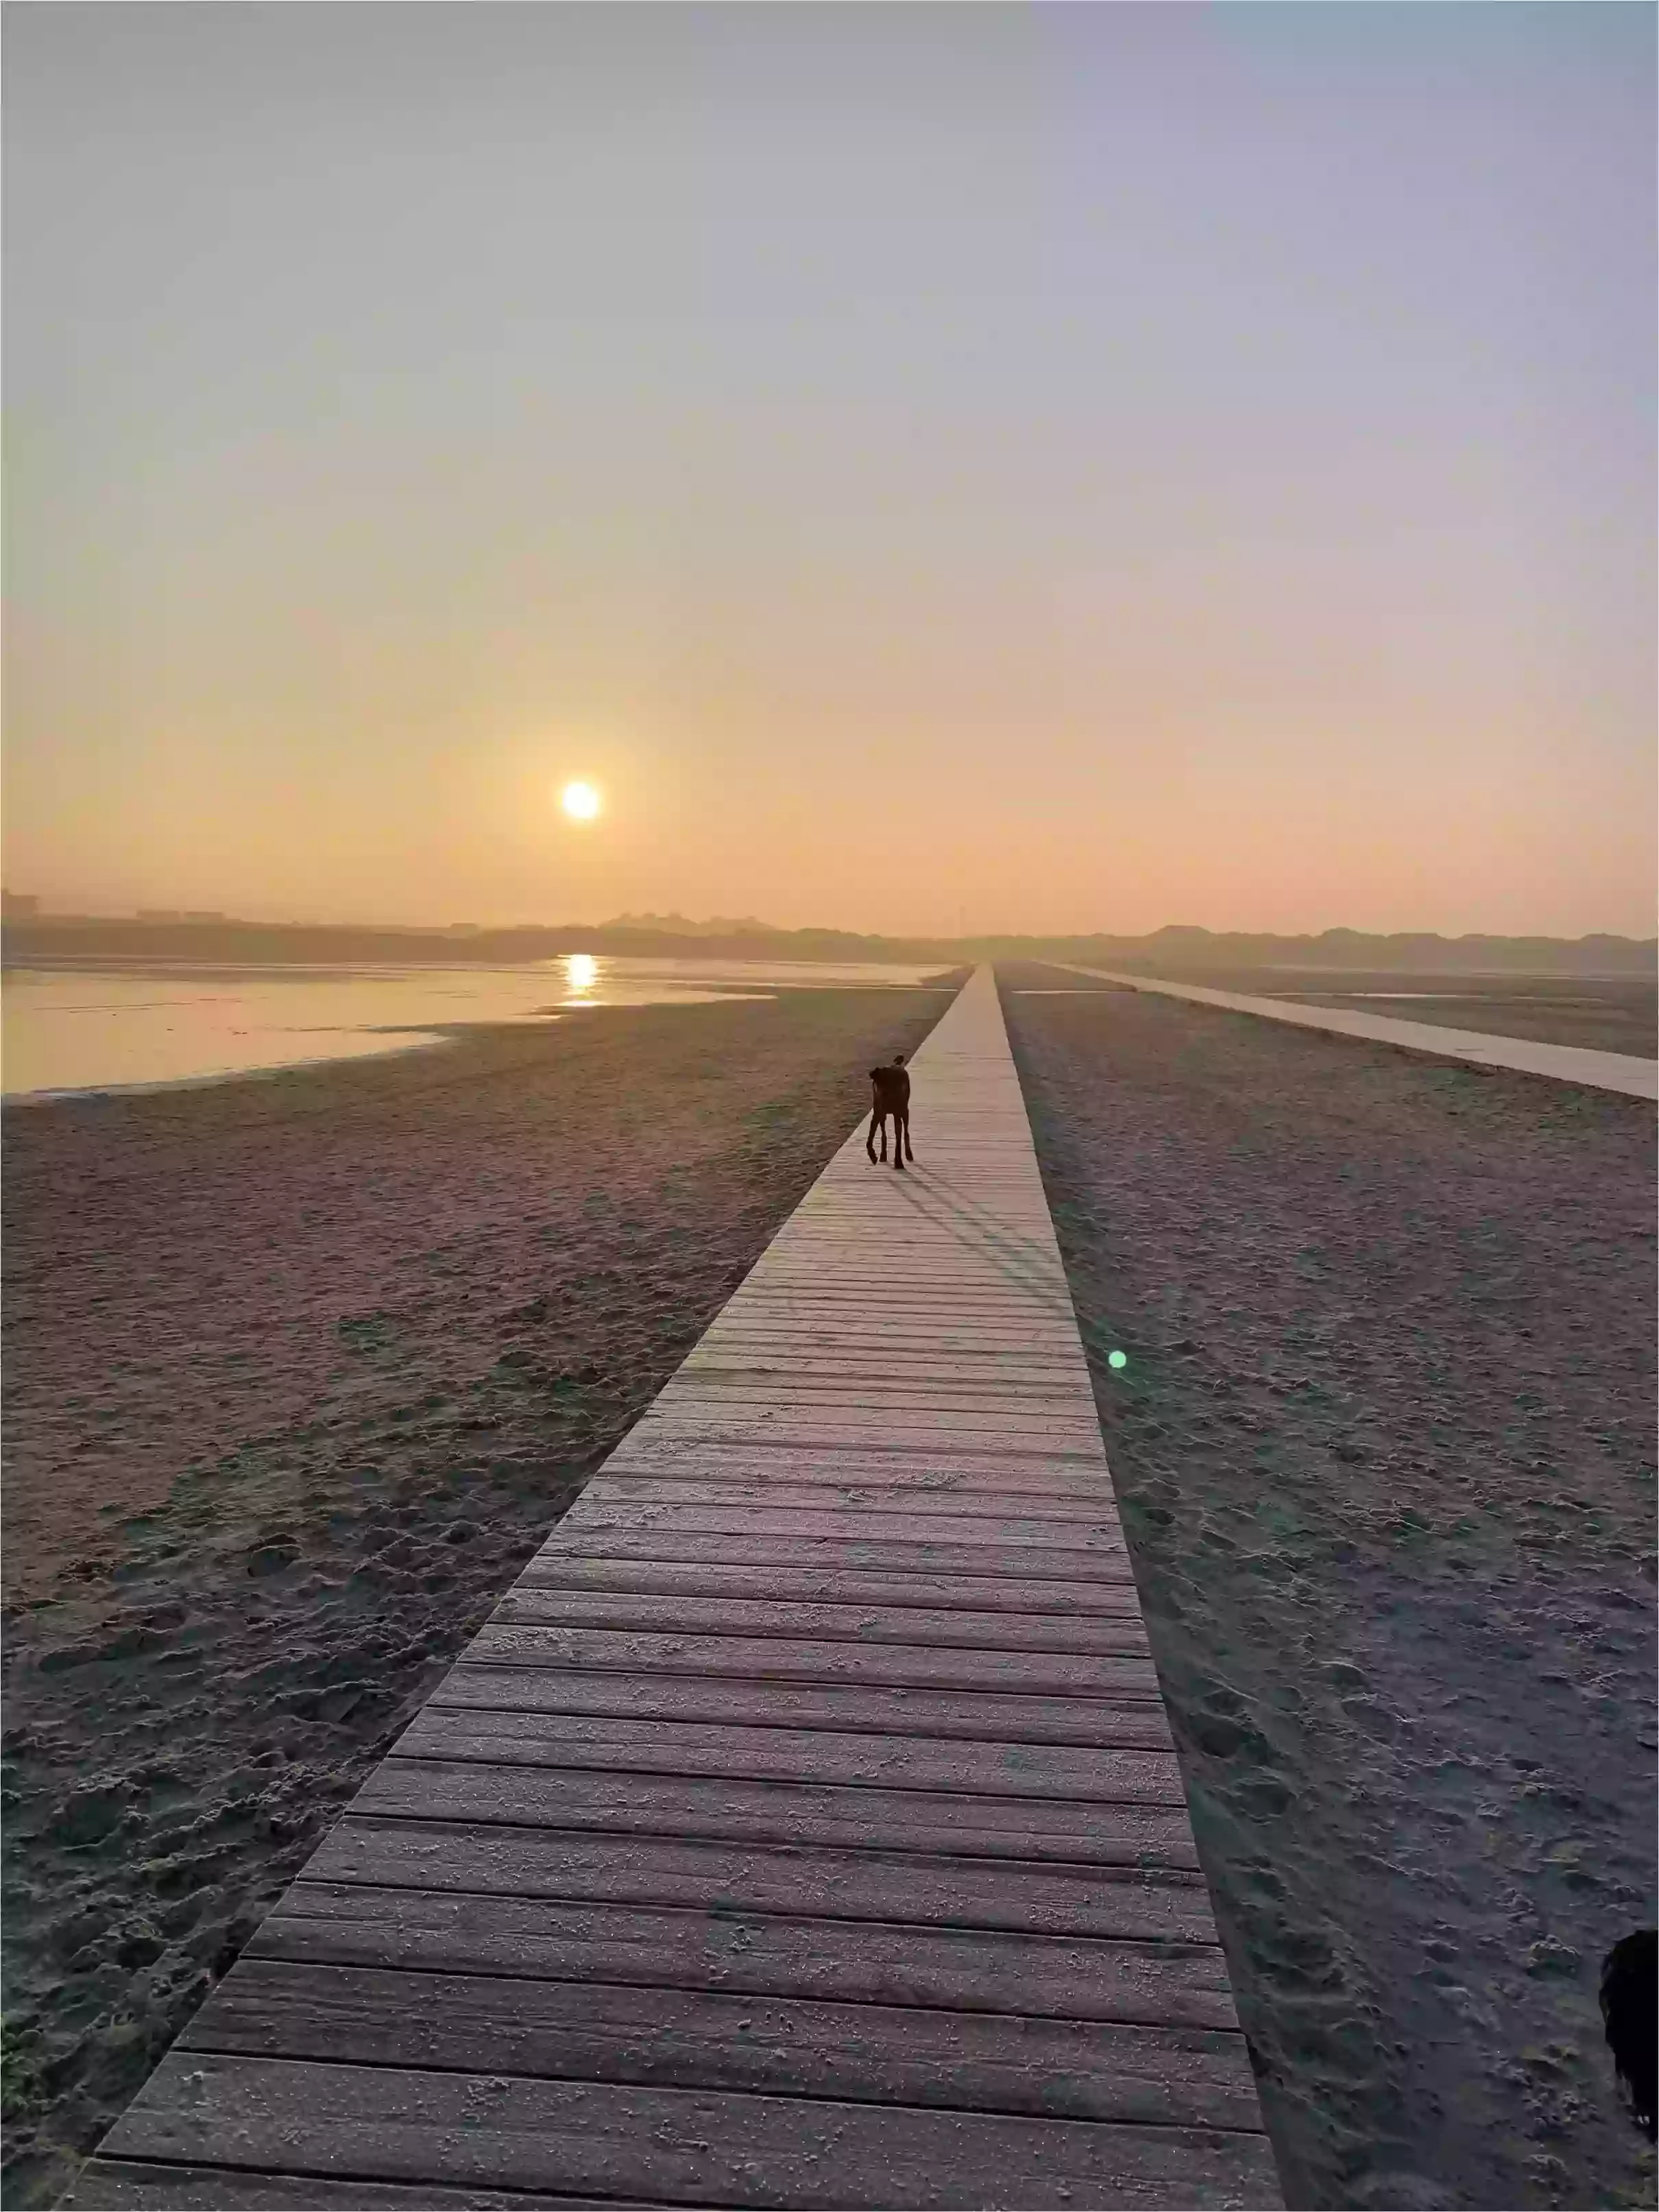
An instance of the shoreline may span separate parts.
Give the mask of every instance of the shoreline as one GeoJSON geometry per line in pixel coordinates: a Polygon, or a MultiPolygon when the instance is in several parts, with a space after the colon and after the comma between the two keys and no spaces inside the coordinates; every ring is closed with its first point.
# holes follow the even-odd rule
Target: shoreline
{"type": "Polygon", "coordinates": [[[406,1042],[335,1054],[310,1055],[298,1059],[145,1082],[99,1084],[62,1089],[0,1093],[0,1111],[64,1105],[247,1082],[336,1066],[339,1062],[386,1059],[405,1053],[425,1050],[459,1042],[463,1030],[423,1030],[409,1037],[406,1042]]]}
{"type": "Polygon", "coordinates": [[[182,963],[156,959],[96,966],[11,968],[5,1002],[4,1077],[13,1079],[0,1103],[27,1105],[131,1095],[162,1088],[246,1079],[439,1043],[481,1030],[548,1022],[570,1013],[654,1004],[712,1005],[805,989],[927,988],[938,976],[919,969],[863,972],[805,963],[597,960],[586,957],[559,962],[395,966],[182,963]]]}

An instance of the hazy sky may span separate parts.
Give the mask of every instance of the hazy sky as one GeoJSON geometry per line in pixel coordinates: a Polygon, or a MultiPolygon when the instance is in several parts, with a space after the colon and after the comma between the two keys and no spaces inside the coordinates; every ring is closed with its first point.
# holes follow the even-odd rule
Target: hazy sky
{"type": "Polygon", "coordinates": [[[326,919],[588,920],[640,907],[891,928],[1408,927],[1650,933],[1654,904],[1654,11],[1641,4],[882,6],[52,5],[7,9],[5,239],[9,501],[6,883],[62,903],[190,905],[326,919]],[[601,822],[573,829],[554,795],[580,773],[607,793],[601,822]]]}

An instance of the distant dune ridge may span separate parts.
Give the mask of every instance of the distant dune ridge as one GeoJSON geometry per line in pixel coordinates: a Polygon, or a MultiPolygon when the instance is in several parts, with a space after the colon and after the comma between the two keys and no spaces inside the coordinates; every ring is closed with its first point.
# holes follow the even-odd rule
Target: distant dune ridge
{"type": "Polygon", "coordinates": [[[1314,935],[1228,933],[1173,925],[1146,935],[993,935],[953,939],[877,935],[823,928],[780,929],[750,917],[695,921],[678,915],[625,915],[601,925],[478,927],[459,922],[426,927],[264,923],[218,916],[118,918],[33,914],[9,920],[3,932],[4,959],[14,965],[58,959],[162,957],[234,962],[526,961],[577,951],[636,955],[884,961],[1042,958],[1161,973],[1191,969],[1283,967],[1334,970],[1468,973],[1477,970],[1647,977],[1659,969],[1659,940],[1599,933],[1577,939],[1422,933],[1373,934],[1338,927],[1314,935]]]}

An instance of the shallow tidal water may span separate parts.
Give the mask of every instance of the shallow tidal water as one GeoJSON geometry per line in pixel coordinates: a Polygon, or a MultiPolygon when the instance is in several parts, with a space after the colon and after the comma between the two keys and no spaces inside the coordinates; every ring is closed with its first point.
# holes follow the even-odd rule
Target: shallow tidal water
{"type": "Polygon", "coordinates": [[[430,1047],[483,1023],[546,1021],[596,1006],[705,1004],[732,996],[769,995],[781,989],[909,987],[933,970],[872,964],[641,958],[577,953],[514,966],[228,966],[179,961],[9,969],[3,984],[3,1084],[8,1100],[223,1079],[239,1073],[430,1047]]]}

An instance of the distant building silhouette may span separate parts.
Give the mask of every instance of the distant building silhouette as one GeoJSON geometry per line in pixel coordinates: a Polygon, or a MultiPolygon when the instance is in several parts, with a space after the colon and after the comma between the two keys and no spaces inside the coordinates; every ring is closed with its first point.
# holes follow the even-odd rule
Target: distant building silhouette
{"type": "Polygon", "coordinates": [[[39,896],[5,891],[0,892],[0,919],[16,921],[33,918],[39,913],[40,903],[39,896]]]}

